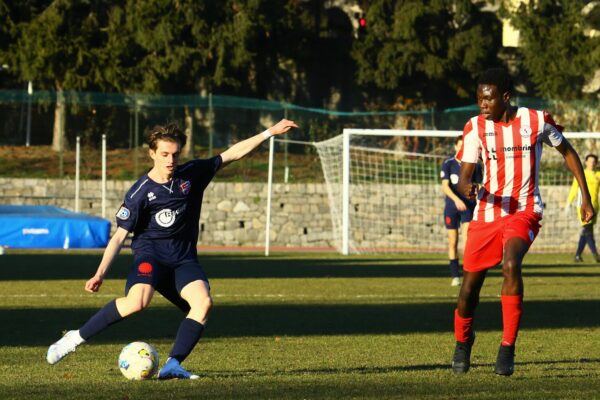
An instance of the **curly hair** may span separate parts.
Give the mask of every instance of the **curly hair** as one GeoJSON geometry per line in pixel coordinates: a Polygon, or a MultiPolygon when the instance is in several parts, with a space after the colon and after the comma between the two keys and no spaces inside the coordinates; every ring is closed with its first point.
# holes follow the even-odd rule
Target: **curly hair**
{"type": "Polygon", "coordinates": [[[501,94],[508,92],[513,93],[513,82],[511,77],[508,73],[504,68],[490,68],[483,72],[479,77],[478,81],[478,85],[486,84],[495,85],[500,93],[501,94]]]}
{"type": "Polygon", "coordinates": [[[148,144],[150,149],[156,150],[157,146],[157,142],[160,140],[177,143],[180,145],[180,149],[184,147],[187,141],[187,139],[185,135],[179,128],[175,123],[170,123],[165,126],[157,125],[148,131],[147,136],[146,134],[148,144]]]}

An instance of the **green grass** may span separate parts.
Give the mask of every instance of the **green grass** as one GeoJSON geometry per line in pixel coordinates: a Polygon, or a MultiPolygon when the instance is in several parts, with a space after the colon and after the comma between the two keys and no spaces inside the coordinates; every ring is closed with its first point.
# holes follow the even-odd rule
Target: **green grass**
{"type": "Polygon", "coordinates": [[[53,367],[45,362],[46,347],[58,338],[63,330],[77,328],[103,304],[122,293],[131,255],[120,255],[98,295],[84,293],[83,284],[95,271],[101,253],[92,252],[54,252],[32,253],[20,252],[0,257],[0,399],[165,399],[220,398],[242,399],[391,398],[458,399],[600,399],[600,312],[600,268],[594,264],[572,265],[570,255],[528,255],[524,269],[526,296],[522,329],[518,340],[516,373],[508,379],[493,374],[493,364],[501,335],[501,315],[498,295],[501,283],[500,270],[491,271],[483,289],[475,326],[479,335],[473,351],[473,369],[464,376],[455,376],[448,367],[453,350],[452,318],[457,290],[450,287],[444,256],[434,254],[342,257],[332,254],[277,255],[269,258],[248,254],[212,254],[199,257],[210,278],[216,304],[204,337],[184,365],[203,376],[199,381],[159,381],[129,382],[122,377],[116,364],[121,347],[134,340],[148,341],[155,346],[164,362],[182,314],[159,296],[147,310],[111,327],[53,367]]]}

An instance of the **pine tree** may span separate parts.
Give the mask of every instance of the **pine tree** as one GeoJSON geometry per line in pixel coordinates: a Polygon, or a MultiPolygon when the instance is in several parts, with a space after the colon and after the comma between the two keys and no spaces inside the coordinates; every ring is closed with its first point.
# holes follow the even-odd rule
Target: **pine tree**
{"type": "Polygon", "coordinates": [[[435,0],[426,1],[410,0],[374,0],[369,5],[366,18],[368,26],[365,32],[355,44],[352,53],[358,65],[357,83],[392,91],[399,95],[435,104],[456,104],[456,100],[471,98],[475,88],[474,79],[484,68],[497,63],[496,56],[500,35],[500,25],[495,15],[481,12],[470,0],[455,0],[451,1],[435,0]]]}
{"type": "Polygon", "coordinates": [[[569,100],[583,97],[582,88],[600,66],[600,37],[585,34],[589,21],[586,21],[582,11],[586,1],[576,0],[569,1],[549,0],[539,0],[521,5],[517,12],[510,14],[511,22],[520,32],[520,45],[519,50],[523,58],[523,64],[531,80],[535,85],[538,94],[545,98],[569,100]]]}

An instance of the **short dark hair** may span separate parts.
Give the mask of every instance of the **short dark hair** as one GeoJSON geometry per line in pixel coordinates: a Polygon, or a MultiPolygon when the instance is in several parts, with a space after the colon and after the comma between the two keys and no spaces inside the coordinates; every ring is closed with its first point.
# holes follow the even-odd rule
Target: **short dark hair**
{"type": "Polygon", "coordinates": [[[156,150],[157,146],[157,141],[161,140],[166,141],[178,143],[182,149],[187,142],[187,138],[183,132],[179,128],[176,123],[170,123],[165,126],[157,125],[150,130],[147,134],[147,142],[151,150],[156,150]]]}
{"type": "Polygon", "coordinates": [[[458,142],[463,140],[463,136],[462,135],[458,135],[460,136],[457,136],[455,140],[455,144],[459,143],[458,142]]]}
{"type": "Polygon", "coordinates": [[[589,154],[585,156],[585,161],[589,160],[587,159],[589,158],[593,158],[597,164],[598,160],[598,156],[594,154],[589,154]]]}
{"type": "Polygon", "coordinates": [[[478,81],[478,85],[486,84],[495,85],[501,94],[503,94],[506,92],[512,93],[513,89],[513,83],[512,79],[508,73],[504,68],[490,68],[483,72],[479,77],[478,81]]]}

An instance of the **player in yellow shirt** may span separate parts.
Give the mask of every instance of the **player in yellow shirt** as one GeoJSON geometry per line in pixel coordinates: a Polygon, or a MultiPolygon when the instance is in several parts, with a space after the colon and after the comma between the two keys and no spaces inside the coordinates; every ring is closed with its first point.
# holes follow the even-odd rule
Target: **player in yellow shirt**
{"type": "MultiPolygon", "coordinates": [[[[585,167],[584,172],[587,185],[591,197],[593,208],[597,213],[599,206],[600,172],[596,172],[595,169],[599,158],[594,154],[590,154],[585,157],[585,167]]],[[[585,247],[586,242],[594,257],[596,262],[600,262],[600,257],[598,254],[595,241],[593,228],[597,218],[597,214],[595,214],[592,220],[587,223],[582,223],[582,229],[578,245],[575,256],[575,262],[583,262],[581,255],[585,247]]],[[[567,201],[567,208],[577,197],[577,209],[580,222],[581,220],[581,193],[577,181],[574,179],[567,201]]]]}

